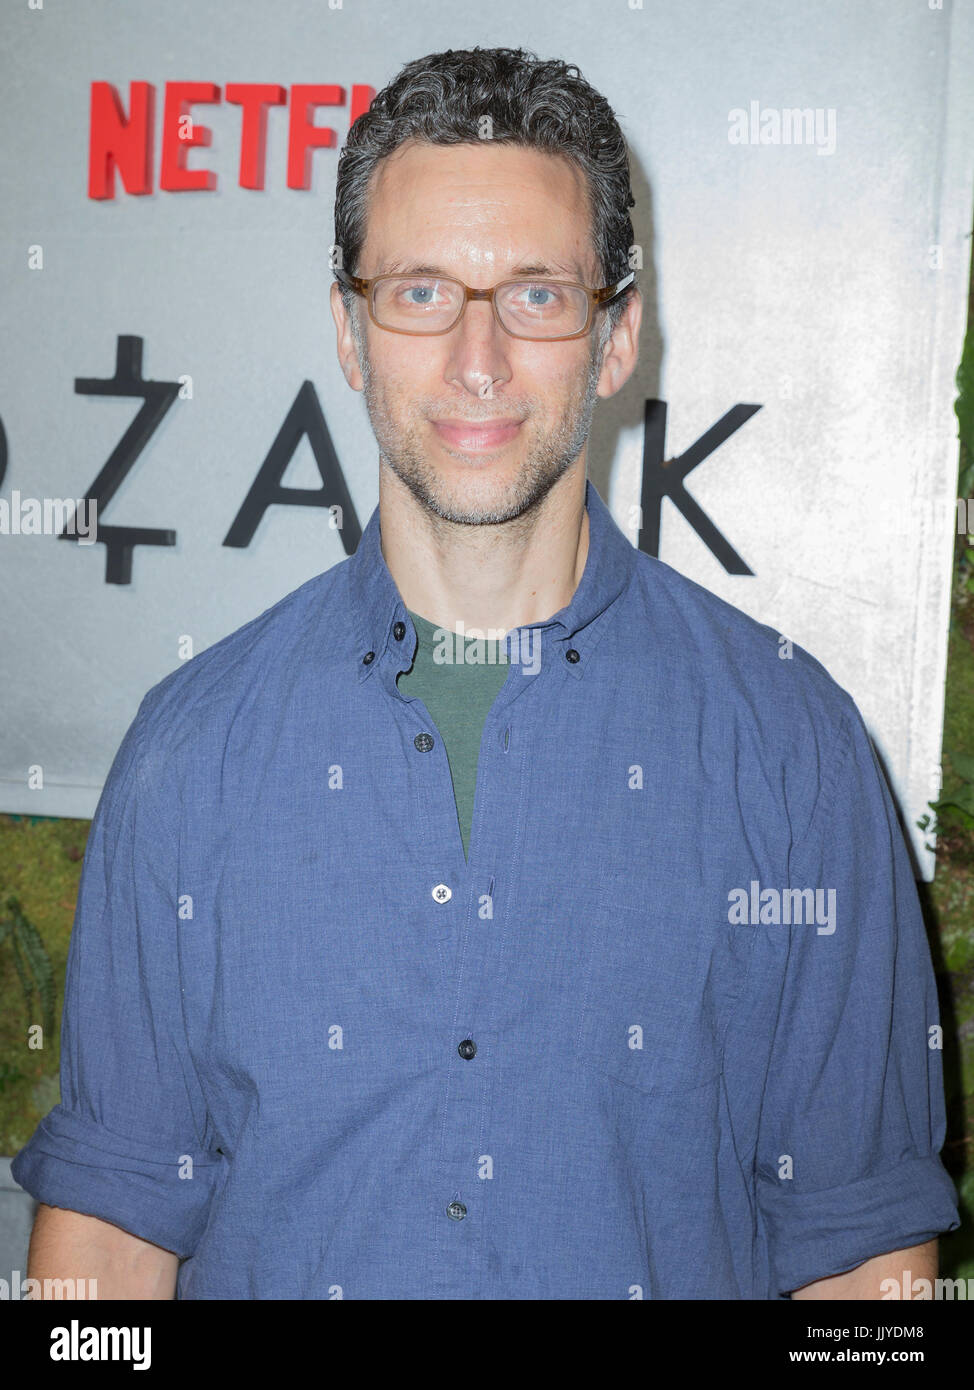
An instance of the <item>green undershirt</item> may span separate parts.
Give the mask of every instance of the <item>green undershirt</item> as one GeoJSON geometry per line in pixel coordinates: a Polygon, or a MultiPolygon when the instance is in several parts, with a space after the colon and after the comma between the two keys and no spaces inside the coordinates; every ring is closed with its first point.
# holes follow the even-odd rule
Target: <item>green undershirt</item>
{"type": "Polygon", "coordinates": [[[484,723],[508,672],[507,654],[501,642],[458,637],[408,609],[417,631],[418,645],[412,668],[398,675],[397,684],[405,695],[422,699],[443,741],[448,757],[465,858],[468,854],[480,744],[484,723]],[[441,660],[434,660],[434,651],[441,654],[441,660]],[[458,648],[464,650],[462,662],[458,648]],[[450,659],[442,660],[444,651],[450,659]]]}

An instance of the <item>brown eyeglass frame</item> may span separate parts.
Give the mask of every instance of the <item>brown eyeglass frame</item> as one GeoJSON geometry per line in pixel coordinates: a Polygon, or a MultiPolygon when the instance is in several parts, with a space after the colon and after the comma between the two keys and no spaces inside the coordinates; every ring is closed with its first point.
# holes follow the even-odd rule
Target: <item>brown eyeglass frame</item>
{"type": "Polygon", "coordinates": [[[497,324],[510,336],[523,341],[563,341],[585,336],[590,331],[594,313],[598,308],[606,306],[627,288],[635,279],[634,270],[615,285],[594,289],[576,282],[557,280],[543,276],[513,277],[487,289],[473,289],[452,276],[442,275],[410,276],[408,272],[392,272],[369,278],[358,277],[333,266],[333,273],[340,282],[365,298],[370,319],[382,330],[412,336],[440,336],[453,330],[462,318],[468,302],[472,300],[490,300],[497,324]],[[575,333],[549,338],[532,338],[511,332],[501,320],[494,297],[497,291],[509,284],[536,283],[552,283],[581,289],[589,299],[587,319],[584,327],[575,333]],[[447,328],[430,331],[419,331],[391,327],[376,320],[373,310],[373,286],[383,279],[432,278],[451,281],[463,287],[465,297],[456,320],[447,328]]]}

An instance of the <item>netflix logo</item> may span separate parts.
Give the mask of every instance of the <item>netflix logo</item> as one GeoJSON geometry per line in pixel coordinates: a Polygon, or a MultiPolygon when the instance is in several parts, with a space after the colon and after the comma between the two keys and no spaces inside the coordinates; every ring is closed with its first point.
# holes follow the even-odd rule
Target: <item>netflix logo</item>
{"type": "MultiPolygon", "coordinates": [[[[285,107],[288,129],[287,188],[310,190],[313,150],[337,146],[335,128],[314,123],[317,107],[345,108],[347,95],[343,86],[328,84],[295,84],[287,88],[278,84],[230,83],[224,89],[211,82],[166,82],[161,129],[158,188],[166,192],[211,191],[217,188],[217,174],[212,169],[188,167],[187,156],[191,150],[212,145],[212,131],[194,115],[193,107],[226,103],[241,108],[237,181],[241,188],[259,190],[264,188],[266,135],[269,116],[273,108],[285,107]]],[[[156,143],[155,88],[150,82],[130,82],[127,112],[118,91],[107,81],[91,83],[88,189],[90,199],[104,200],[116,197],[116,173],[126,193],[138,196],[152,193],[156,143]]],[[[376,93],[373,86],[354,84],[347,105],[349,127],[368,108],[376,93]]]]}

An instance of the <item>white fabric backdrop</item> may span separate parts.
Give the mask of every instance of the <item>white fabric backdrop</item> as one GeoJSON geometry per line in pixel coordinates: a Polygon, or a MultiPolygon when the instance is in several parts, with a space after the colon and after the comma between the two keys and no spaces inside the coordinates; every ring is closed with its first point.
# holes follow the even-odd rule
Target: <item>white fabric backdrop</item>
{"type": "MultiPolygon", "coordinates": [[[[378,500],[376,449],[361,397],[350,393],[337,365],[328,297],[335,169],[354,84],[382,87],[404,62],[439,48],[508,45],[575,62],[614,105],[632,150],[646,309],[640,367],[622,394],[597,409],[589,472],[625,530],[640,499],[645,401],[667,402],[666,457],[677,456],[739,402],[762,408],[686,477],[686,489],[755,573],[730,575],[670,501],[662,502],[661,558],[811,651],[857,699],[890,774],[925,877],[934,863],[913,823],[937,794],[957,455],[953,380],[963,340],[974,168],[974,3],[970,0],[820,0],[813,6],[758,0],[686,0],[675,6],[461,0],[327,5],[318,0],[62,4],[2,0],[3,106],[0,219],[5,332],[0,339],[0,412],[10,453],[0,499],[83,497],[142,402],[75,392],[75,379],[112,377],[119,334],[141,337],[145,378],[191,382],[192,398],[176,399],[102,516],[103,523],[174,529],[176,545],[135,548],[130,585],[105,583],[105,547],[58,543],[53,535],[0,535],[5,624],[0,702],[0,809],[23,813],[90,817],[115,750],[144,692],[192,651],[198,652],[346,554],[319,507],[271,507],[247,548],[222,543],[303,383],[313,382],[361,526],[378,500]],[[214,192],[159,192],[159,153],[166,82],[339,83],[347,102],[313,118],[336,129],[336,146],[314,151],[310,192],[286,187],[288,110],[269,111],[265,190],[238,186],[241,109],[224,101],[192,109],[214,136],[186,162],[218,175],[214,192]],[[87,197],[90,84],[111,82],[127,110],[131,80],[154,84],[156,134],[152,196],[87,197]],[[783,140],[791,109],[819,113],[799,142],[783,140]]],[[[283,480],[288,488],[321,486],[308,441],[301,442],[283,480]]]]}

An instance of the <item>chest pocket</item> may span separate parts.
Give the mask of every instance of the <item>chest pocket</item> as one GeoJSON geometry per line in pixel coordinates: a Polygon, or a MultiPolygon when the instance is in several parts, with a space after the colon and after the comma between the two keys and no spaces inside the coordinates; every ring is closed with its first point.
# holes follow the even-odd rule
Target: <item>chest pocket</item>
{"type": "Polygon", "coordinates": [[[743,943],[726,941],[718,922],[687,913],[682,907],[672,914],[622,907],[592,932],[575,1053],[578,1064],[652,1095],[673,1095],[712,1083],[721,1074],[721,1002],[736,970],[733,954],[743,943]]]}

